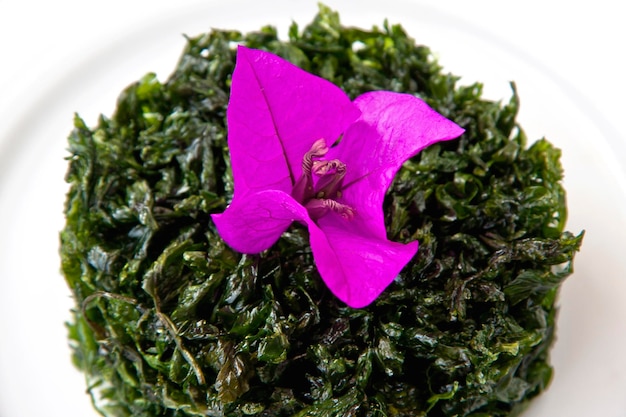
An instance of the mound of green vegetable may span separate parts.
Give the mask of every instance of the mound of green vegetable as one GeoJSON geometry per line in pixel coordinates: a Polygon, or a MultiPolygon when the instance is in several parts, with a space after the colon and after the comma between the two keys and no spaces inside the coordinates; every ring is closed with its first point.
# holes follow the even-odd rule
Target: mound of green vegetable
{"type": "Polygon", "coordinates": [[[481,99],[481,85],[457,86],[457,77],[444,73],[427,47],[416,45],[398,25],[365,30],[341,26],[337,14],[322,6],[314,21],[301,31],[293,24],[287,41],[278,40],[275,28],[265,27],[257,32],[216,31],[190,39],[176,69],[166,83],[149,74],[122,92],[115,113],[91,129],[78,116],[69,139],[67,222],[61,234],[62,270],[77,302],[69,328],[75,364],[84,371],[96,409],[107,416],[510,416],[518,414],[530,400],[547,387],[553,373],[547,357],[555,332],[555,302],[560,284],[572,271],[572,260],[583,238],[564,231],[566,205],[559,151],[543,138],[527,146],[525,134],[515,120],[519,100],[515,92],[507,104],[481,99]],[[225,117],[237,43],[268,50],[342,87],[352,97],[374,89],[414,93],[467,130],[459,139],[431,146],[403,165],[385,199],[386,226],[391,241],[420,240],[420,251],[383,295],[366,309],[350,309],[331,295],[319,277],[312,259],[305,228],[294,225],[274,247],[258,256],[244,256],[228,248],[217,234],[209,214],[223,211],[233,192],[226,137],[225,117]]]}

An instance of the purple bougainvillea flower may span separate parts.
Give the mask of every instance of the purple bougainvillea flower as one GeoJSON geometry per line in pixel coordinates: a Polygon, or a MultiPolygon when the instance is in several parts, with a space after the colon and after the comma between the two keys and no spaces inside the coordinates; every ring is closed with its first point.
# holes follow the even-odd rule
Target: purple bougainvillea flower
{"type": "Polygon", "coordinates": [[[227,113],[228,137],[234,183],[234,198],[224,213],[212,216],[219,233],[227,244],[241,253],[258,253],[271,247],[294,221],[308,227],[313,256],[321,277],[332,292],[347,305],[356,308],[367,306],[389,285],[418,250],[418,241],[403,244],[387,240],[382,207],[385,193],[402,163],[430,144],[458,137],[464,130],[436,112],[421,100],[411,95],[382,91],[365,93],[352,101],[340,88],[323,79],[313,75],[270,53],[240,46],[232,80],[231,95],[227,113]]]}

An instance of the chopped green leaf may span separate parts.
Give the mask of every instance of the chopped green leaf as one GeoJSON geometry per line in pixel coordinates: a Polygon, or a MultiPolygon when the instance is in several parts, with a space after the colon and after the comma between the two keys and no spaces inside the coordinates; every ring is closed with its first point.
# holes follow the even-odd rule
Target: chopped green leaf
{"type": "Polygon", "coordinates": [[[444,73],[428,48],[415,43],[400,26],[386,23],[370,30],[342,26],[337,13],[322,5],[319,14],[302,30],[294,23],[285,42],[271,26],[249,34],[220,30],[190,38],[174,72],[165,82],[150,73],[121,92],[115,113],[90,129],[77,115],[69,139],[67,221],[61,236],[62,270],[77,302],[69,328],[74,363],[86,373],[89,392],[103,416],[395,416],[514,416],[548,386],[552,374],[548,356],[556,328],[556,300],[561,283],[573,272],[573,259],[584,237],[564,231],[567,213],[559,151],[543,138],[528,146],[526,135],[515,119],[520,102],[513,84],[511,99],[504,103],[482,99],[482,84],[458,85],[458,77],[444,73]],[[420,240],[419,252],[374,304],[356,311],[337,301],[320,281],[312,259],[306,230],[294,224],[273,248],[257,256],[240,255],[223,244],[209,216],[224,210],[233,193],[225,120],[237,43],[269,50],[342,87],[352,97],[374,89],[414,93],[467,130],[459,139],[429,147],[402,166],[383,203],[389,238],[398,241],[420,240]]]}

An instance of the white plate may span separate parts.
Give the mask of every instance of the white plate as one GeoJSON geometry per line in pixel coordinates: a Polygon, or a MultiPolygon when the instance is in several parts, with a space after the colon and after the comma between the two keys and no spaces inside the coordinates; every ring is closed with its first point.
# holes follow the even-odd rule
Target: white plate
{"type": "MultiPolygon", "coordinates": [[[[93,126],[99,113],[111,114],[121,88],[152,70],[163,80],[173,68],[184,44],[183,33],[194,35],[214,27],[252,30],[268,23],[276,24],[284,35],[291,20],[307,24],[316,12],[315,1],[189,1],[185,2],[113,0],[100,9],[77,0],[61,0],[35,5],[17,0],[0,3],[0,201],[0,417],[26,416],[93,416],[82,375],[71,366],[64,324],[73,303],[59,271],[58,232],[63,226],[65,149],[73,112],[77,111],[93,126]]],[[[613,81],[625,72],[617,57],[618,39],[624,39],[616,8],[607,0],[596,0],[593,9],[532,1],[511,10],[496,0],[473,2],[451,0],[439,2],[390,0],[353,2],[338,0],[325,2],[341,12],[343,22],[366,27],[382,24],[383,17],[402,24],[414,38],[436,50],[441,62],[449,71],[464,76],[463,82],[483,81],[489,98],[508,99],[508,80],[516,80],[522,101],[521,122],[531,139],[545,136],[562,149],[570,207],[570,231],[588,230],[582,251],[577,257],[576,272],[565,284],[561,295],[558,339],[552,354],[556,372],[551,388],[531,405],[525,416],[626,417],[626,315],[626,268],[619,243],[626,235],[626,173],[626,140],[612,120],[623,115],[624,86],[613,81]]]]}

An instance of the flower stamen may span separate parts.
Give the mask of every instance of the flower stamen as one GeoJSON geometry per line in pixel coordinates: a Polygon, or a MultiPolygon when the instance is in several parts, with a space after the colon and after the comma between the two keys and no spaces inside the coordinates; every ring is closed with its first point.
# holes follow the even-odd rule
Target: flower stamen
{"type": "Polygon", "coordinates": [[[347,205],[343,204],[331,199],[319,199],[315,198],[310,200],[305,206],[309,214],[313,220],[316,220],[327,214],[330,211],[338,213],[342,217],[347,220],[351,220],[354,216],[356,212],[353,208],[347,205]]]}
{"type": "Polygon", "coordinates": [[[329,161],[315,161],[313,165],[313,173],[321,177],[316,184],[316,196],[320,197],[335,199],[339,197],[340,192],[346,172],[346,165],[341,161],[336,159],[329,161]]]}
{"type": "Polygon", "coordinates": [[[335,201],[343,195],[340,190],[347,170],[346,165],[338,159],[328,160],[318,160],[329,152],[325,139],[319,139],[312,145],[310,150],[302,158],[302,174],[294,186],[291,194],[295,199],[306,207],[312,219],[316,220],[330,212],[336,212],[344,218],[350,220],[355,216],[355,210],[349,206],[335,201]],[[319,178],[314,185],[313,175],[319,178]]]}
{"type": "Polygon", "coordinates": [[[321,177],[327,175],[341,172],[345,173],[346,169],[346,165],[341,161],[337,159],[328,161],[320,160],[314,161],[312,165],[312,172],[317,176],[321,177]]]}
{"type": "Polygon", "coordinates": [[[303,158],[302,165],[303,175],[311,175],[311,170],[315,165],[317,161],[313,161],[313,158],[319,158],[324,156],[329,150],[325,139],[321,138],[314,142],[309,151],[305,154],[303,158]]]}
{"type": "Polygon", "coordinates": [[[325,139],[321,138],[314,142],[309,151],[304,154],[302,161],[302,173],[300,177],[294,185],[292,192],[292,196],[297,201],[302,203],[313,197],[314,193],[313,190],[312,169],[316,161],[312,158],[319,158],[324,156],[329,150],[325,139]]]}

